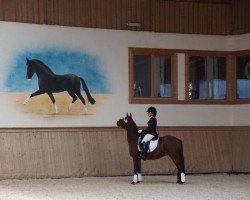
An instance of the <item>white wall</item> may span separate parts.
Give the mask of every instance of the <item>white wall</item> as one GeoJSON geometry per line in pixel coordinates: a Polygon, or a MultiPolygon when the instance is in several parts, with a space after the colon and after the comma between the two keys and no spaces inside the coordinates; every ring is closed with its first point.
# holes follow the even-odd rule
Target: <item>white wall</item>
{"type": "MultiPolygon", "coordinates": [[[[210,50],[220,50],[225,51],[246,49],[250,49],[250,44],[246,42],[250,40],[250,34],[238,36],[215,36],[201,35],[173,34],[146,32],[140,32],[113,30],[81,28],[26,24],[18,23],[0,22],[0,85],[3,84],[4,76],[12,59],[19,51],[55,47],[75,50],[79,51],[83,49],[100,57],[103,61],[105,70],[108,75],[109,82],[112,92],[108,100],[101,104],[93,114],[89,115],[72,115],[66,116],[54,115],[46,116],[23,112],[23,109],[19,109],[13,106],[12,102],[2,93],[0,95],[0,127],[63,127],[68,126],[72,127],[76,126],[115,126],[117,119],[124,117],[126,112],[131,112],[138,125],[144,126],[148,120],[145,111],[149,105],[145,104],[128,104],[128,47],[154,48],[177,49],[210,50]]],[[[241,105],[179,105],[160,104],[155,106],[158,110],[158,122],[159,126],[216,126],[249,125],[249,120],[241,120],[250,118],[250,112],[244,112],[250,109],[250,104],[241,105]]],[[[184,99],[184,88],[183,71],[179,71],[178,99],[184,99]]],[[[179,62],[178,69],[184,69],[184,55],[179,53],[178,58],[179,62]]]]}

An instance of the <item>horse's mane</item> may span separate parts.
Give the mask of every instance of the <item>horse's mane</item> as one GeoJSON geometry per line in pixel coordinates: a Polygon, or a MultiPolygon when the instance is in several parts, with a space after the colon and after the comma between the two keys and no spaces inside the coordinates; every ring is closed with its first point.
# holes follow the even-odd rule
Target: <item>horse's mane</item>
{"type": "Polygon", "coordinates": [[[137,131],[139,129],[137,125],[133,119],[132,117],[131,117],[133,124],[134,127],[137,131]]]}
{"type": "Polygon", "coordinates": [[[41,61],[37,59],[32,60],[37,64],[40,65],[42,65],[49,73],[54,74],[54,72],[45,64],[41,61]]]}

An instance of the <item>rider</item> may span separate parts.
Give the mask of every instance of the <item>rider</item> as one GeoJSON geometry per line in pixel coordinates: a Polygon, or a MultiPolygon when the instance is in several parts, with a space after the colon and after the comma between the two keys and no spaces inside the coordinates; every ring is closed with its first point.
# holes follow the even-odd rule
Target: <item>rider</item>
{"type": "Polygon", "coordinates": [[[150,118],[147,124],[148,124],[148,127],[146,129],[142,130],[138,130],[138,133],[143,133],[145,135],[141,142],[141,150],[142,148],[141,155],[139,157],[144,160],[146,160],[147,151],[148,151],[146,143],[148,142],[155,137],[159,136],[158,135],[156,131],[157,121],[156,116],[157,112],[156,108],[151,106],[147,110],[148,117],[150,118]]]}

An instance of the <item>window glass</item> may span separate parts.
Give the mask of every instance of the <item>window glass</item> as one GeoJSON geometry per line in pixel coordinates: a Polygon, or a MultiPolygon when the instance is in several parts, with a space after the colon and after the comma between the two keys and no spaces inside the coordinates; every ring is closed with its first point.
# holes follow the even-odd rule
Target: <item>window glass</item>
{"type": "Polygon", "coordinates": [[[140,55],[135,55],[134,58],[134,96],[137,97],[150,97],[151,89],[151,77],[150,56],[140,55]]]}
{"type": "Polygon", "coordinates": [[[196,56],[191,56],[189,59],[189,99],[226,99],[226,58],[224,57],[197,56],[196,56]]]}
{"type": "Polygon", "coordinates": [[[246,55],[244,56],[237,56],[236,61],[236,70],[237,88],[237,93],[236,97],[239,99],[241,99],[250,98],[250,55],[246,55]]]}
{"type": "Polygon", "coordinates": [[[171,97],[171,57],[161,56],[155,56],[154,59],[154,96],[157,97],[171,97]]]}

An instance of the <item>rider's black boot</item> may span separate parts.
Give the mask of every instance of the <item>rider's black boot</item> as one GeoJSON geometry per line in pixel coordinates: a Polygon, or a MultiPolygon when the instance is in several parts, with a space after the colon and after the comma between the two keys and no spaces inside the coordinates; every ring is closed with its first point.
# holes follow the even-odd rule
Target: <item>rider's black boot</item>
{"type": "Polygon", "coordinates": [[[141,153],[139,157],[141,158],[139,159],[146,160],[147,151],[146,144],[144,141],[141,146],[141,153]]]}

